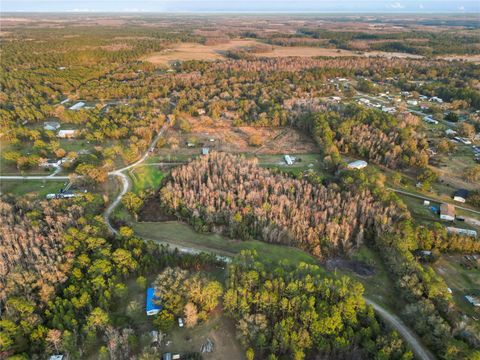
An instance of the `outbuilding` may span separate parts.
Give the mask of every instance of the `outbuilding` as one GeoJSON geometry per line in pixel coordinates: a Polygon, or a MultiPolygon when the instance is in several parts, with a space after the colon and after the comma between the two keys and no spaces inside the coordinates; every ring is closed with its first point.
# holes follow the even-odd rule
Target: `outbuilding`
{"type": "Polygon", "coordinates": [[[456,191],[455,192],[453,195],[453,200],[458,202],[465,203],[467,198],[468,198],[469,192],[468,190],[464,189],[460,189],[456,191]]]}
{"type": "Polygon", "coordinates": [[[76,134],[77,130],[67,129],[69,130],[59,130],[58,134],[56,135],[60,138],[74,138],[76,134]]]}
{"type": "Polygon", "coordinates": [[[284,159],[287,165],[292,165],[293,163],[293,162],[292,158],[288,155],[284,155],[284,159]]]}
{"type": "Polygon", "coordinates": [[[73,110],[76,111],[81,109],[86,105],[85,102],[79,101],[81,102],[78,102],[70,107],[69,110],[73,110]]]}
{"type": "Polygon", "coordinates": [[[440,205],[440,219],[448,221],[454,221],[455,219],[455,206],[451,204],[447,204],[445,203],[440,205]]]}
{"type": "Polygon", "coordinates": [[[158,314],[162,309],[162,306],[156,303],[160,300],[159,298],[155,296],[155,292],[153,287],[151,287],[147,289],[146,300],[146,312],[147,316],[150,316],[158,314]]]}
{"type": "Polygon", "coordinates": [[[60,128],[60,123],[55,121],[48,121],[44,123],[43,127],[45,130],[54,131],[60,128]]]}
{"type": "Polygon", "coordinates": [[[357,160],[348,164],[348,168],[350,169],[354,169],[358,170],[367,167],[368,163],[366,161],[362,160],[357,160]]]}

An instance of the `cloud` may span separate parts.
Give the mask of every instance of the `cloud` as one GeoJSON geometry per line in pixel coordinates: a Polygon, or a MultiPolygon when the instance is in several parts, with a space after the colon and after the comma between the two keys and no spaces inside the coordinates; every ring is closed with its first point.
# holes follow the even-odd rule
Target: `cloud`
{"type": "Polygon", "coordinates": [[[388,7],[394,9],[402,9],[406,6],[403,5],[399,2],[394,2],[396,3],[392,3],[387,6],[388,7]]]}
{"type": "Polygon", "coordinates": [[[465,11],[465,7],[462,5],[458,7],[458,10],[463,11],[465,11]]]}
{"type": "Polygon", "coordinates": [[[424,9],[424,5],[423,4],[419,4],[419,7],[420,9],[424,9]]]}

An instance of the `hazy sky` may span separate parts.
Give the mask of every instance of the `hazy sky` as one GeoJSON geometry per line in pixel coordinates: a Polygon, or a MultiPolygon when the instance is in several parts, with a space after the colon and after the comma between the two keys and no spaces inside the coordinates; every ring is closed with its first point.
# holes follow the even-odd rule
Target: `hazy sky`
{"type": "Polygon", "coordinates": [[[480,13],[480,0],[332,0],[215,0],[152,0],[146,1],[124,0],[88,0],[84,1],[74,0],[0,0],[0,11],[5,12],[19,11],[26,12],[286,12],[290,13],[297,12],[343,12],[356,13],[360,12],[395,13],[411,12],[428,13],[480,13]]]}

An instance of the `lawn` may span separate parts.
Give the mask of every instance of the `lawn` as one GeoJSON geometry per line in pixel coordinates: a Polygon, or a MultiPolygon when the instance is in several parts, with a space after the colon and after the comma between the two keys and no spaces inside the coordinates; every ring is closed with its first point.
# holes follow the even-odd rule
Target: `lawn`
{"type": "Polygon", "coordinates": [[[230,239],[218,234],[209,233],[205,234],[195,232],[189,225],[175,221],[170,221],[166,222],[144,222],[131,224],[137,235],[163,244],[178,245],[182,247],[189,247],[208,252],[212,252],[227,256],[233,256],[243,250],[247,249],[252,250],[256,250],[260,258],[266,259],[272,262],[276,262],[285,259],[292,263],[306,262],[313,264],[319,263],[314,257],[301,250],[290,247],[265,243],[260,241],[242,241],[230,239]]]}
{"type": "Polygon", "coordinates": [[[129,176],[132,181],[132,192],[138,193],[143,190],[150,189],[158,189],[162,180],[164,177],[164,173],[160,170],[158,166],[153,165],[151,166],[138,166],[130,170],[128,173],[129,176]]]}
{"type": "Polygon", "coordinates": [[[6,180],[2,179],[0,182],[0,190],[2,194],[7,194],[9,193],[15,196],[19,196],[30,195],[34,196],[38,198],[44,198],[48,193],[52,193],[57,192],[65,186],[67,180],[6,180]]]}
{"type": "Polygon", "coordinates": [[[470,304],[466,300],[464,296],[467,295],[476,294],[480,297],[480,270],[476,269],[468,269],[462,266],[460,263],[462,255],[443,255],[433,267],[438,274],[444,278],[447,284],[452,290],[452,295],[455,302],[460,309],[471,316],[476,315],[480,315],[480,309],[476,309],[470,304]]]}

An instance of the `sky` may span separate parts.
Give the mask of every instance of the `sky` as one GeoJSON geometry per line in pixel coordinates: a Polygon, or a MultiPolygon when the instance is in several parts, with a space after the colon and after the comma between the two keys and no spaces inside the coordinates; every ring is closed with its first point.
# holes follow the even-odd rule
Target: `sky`
{"type": "Polygon", "coordinates": [[[145,1],[125,0],[27,0],[0,0],[0,12],[85,12],[156,13],[169,13],[188,12],[199,13],[226,12],[317,13],[434,13],[480,13],[480,0],[333,0],[200,0],[149,0],[145,1]]]}

